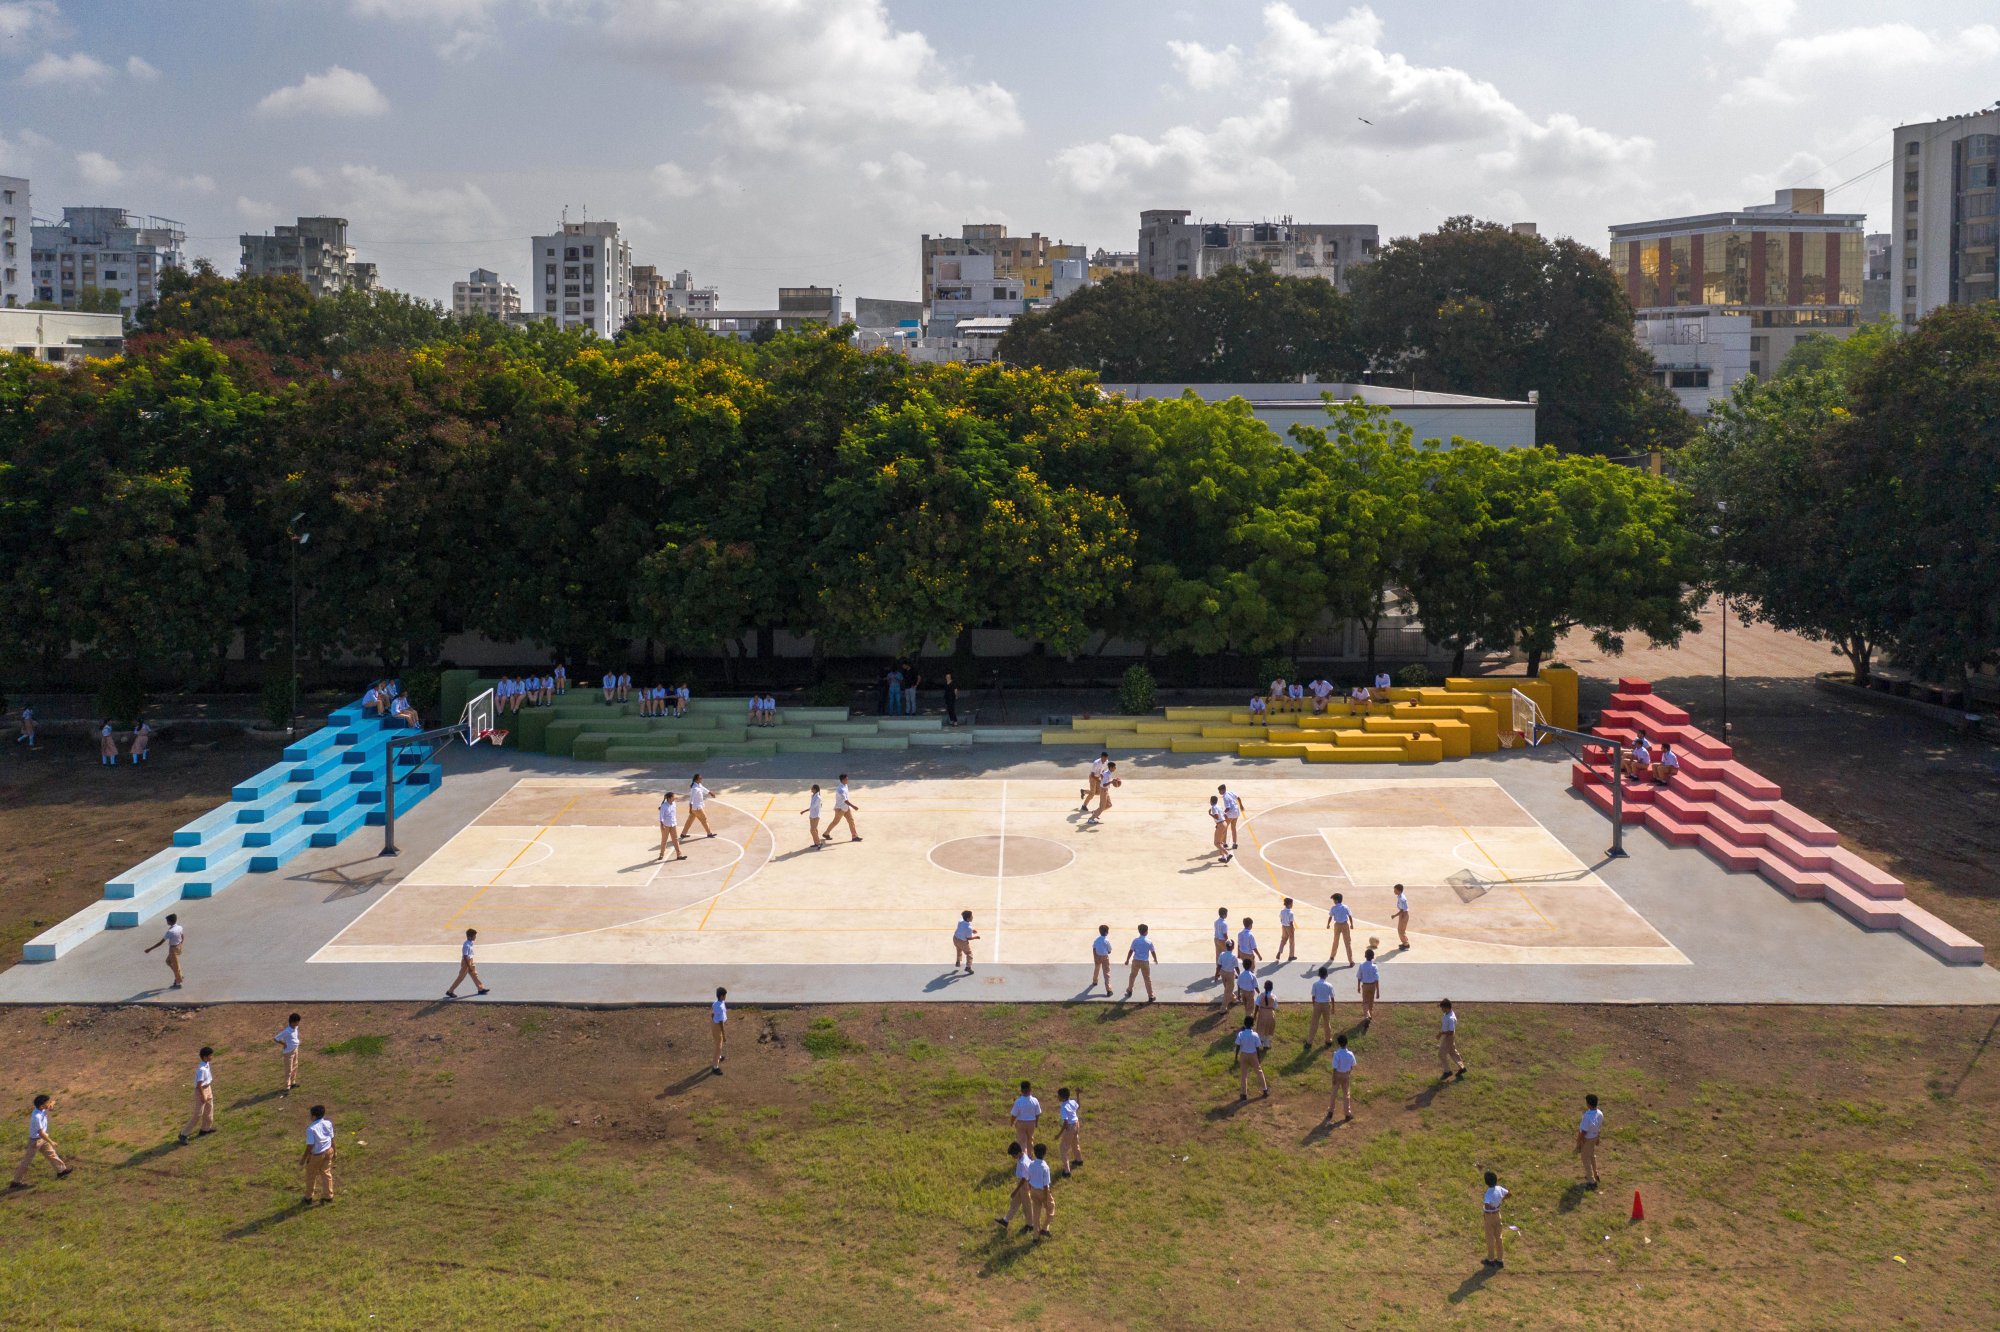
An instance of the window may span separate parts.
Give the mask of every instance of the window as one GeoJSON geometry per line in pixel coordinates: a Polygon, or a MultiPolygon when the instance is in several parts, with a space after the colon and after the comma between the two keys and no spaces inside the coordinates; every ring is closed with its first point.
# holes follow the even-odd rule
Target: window
{"type": "Polygon", "coordinates": [[[579,274],[579,269],[576,265],[565,266],[563,273],[563,278],[569,281],[574,281],[578,280],[579,274]]]}
{"type": "Polygon", "coordinates": [[[1751,360],[1749,368],[1749,372],[1753,375],[1761,375],[1761,362],[1757,360],[1751,360]]]}
{"type": "Polygon", "coordinates": [[[1760,352],[1764,350],[1766,341],[1765,337],[1761,335],[1753,335],[1750,340],[1750,350],[1754,352],[1760,352]]]}
{"type": "Polygon", "coordinates": [[[1916,257],[1910,257],[1906,259],[1906,269],[1911,270],[1915,270],[1918,266],[1918,261],[1916,257]]]}
{"type": "Polygon", "coordinates": [[[1904,189],[1909,192],[1915,192],[1918,188],[1919,173],[1914,170],[1906,171],[1904,189]]]}
{"type": "Polygon", "coordinates": [[[113,269],[106,269],[101,276],[107,280],[116,280],[119,276],[117,270],[113,269]]]}
{"type": "Polygon", "coordinates": [[[1906,201],[1906,214],[1913,215],[1919,211],[1918,206],[1918,202],[1915,198],[1911,198],[1906,201]]]}
{"type": "Polygon", "coordinates": [[[1906,299],[1914,299],[1917,293],[1916,285],[1913,283],[1906,283],[1904,290],[1906,299]]]}
{"type": "Polygon", "coordinates": [[[545,250],[545,257],[553,258],[556,252],[553,247],[547,247],[545,250]]]}
{"type": "Polygon", "coordinates": [[[579,257],[578,251],[576,247],[566,247],[564,254],[564,259],[568,262],[575,262],[579,257]]]}
{"type": "Polygon", "coordinates": [[[1706,369],[1694,369],[1692,370],[1675,370],[1671,372],[1671,388],[1708,388],[1710,371],[1706,369]]]}
{"type": "Polygon", "coordinates": [[[575,315],[579,313],[579,302],[573,300],[564,302],[564,313],[568,315],[575,315]]]}
{"type": "Polygon", "coordinates": [[[991,288],[991,299],[997,301],[1003,301],[1009,299],[1008,291],[1006,287],[1000,286],[995,286],[991,288]]]}
{"type": "Polygon", "coordinates": [[[1917,156],[1920,151],[1920,141],[1912,140],[1906,144],[1906,155],[1911,156],[1917,156]]]}
{"type": "Polygon", "coordinates": [[[595,252],[594,246],[585,246],[583,249],[583,258],[594,258],[595,252]]]}
{"type": "Polygon", "coordinates": [[[563,294],[567,297],[577,297],[581,295],[580,284],[571,283],[565,285],[563,289],[563,294]]]}
{"type": "Polygon", "coordinates": [[[585,265],[583,268],[583,280],[587,283],[595,283],[595,277],[594,265],[585,265]]]}
{"type": "Polygon", "coordinates": [[[591,313],[595,311],[595,301],[587,299],[583,301],[583,310],[587,313],[591,313]]]}
{"type": "Polygon", "coordinates": [[[1915,242],[1918,238],[1918,230],[1915,228],[1907,228],[1905,234],[1905,240],[1908,242],[1915,242]]]}

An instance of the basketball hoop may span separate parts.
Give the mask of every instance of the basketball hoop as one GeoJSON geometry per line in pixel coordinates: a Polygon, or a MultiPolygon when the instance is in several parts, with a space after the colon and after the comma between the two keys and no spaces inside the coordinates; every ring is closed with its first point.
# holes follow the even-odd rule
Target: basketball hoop
{"type": "Polygon", "coordinates": [[[506,729],[488,730],[484,736],[488,743],[498,746],[503,744],[509,733],[506,729]]]}

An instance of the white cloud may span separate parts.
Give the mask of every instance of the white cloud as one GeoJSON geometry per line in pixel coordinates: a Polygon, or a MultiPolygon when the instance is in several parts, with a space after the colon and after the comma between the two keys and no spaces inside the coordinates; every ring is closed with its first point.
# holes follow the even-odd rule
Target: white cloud
{"type": "Polygon", "coordinates": [[[1241,52],[1232,44],[1219,51],[1211,50],[1198,43],[1170,40],[1167,45],[1185,82],[1199,92],[1222,87],[1235,83],[1241,72],[1241,52]]]}
{"type": "Polygon", "coordinates": [[[686,199],[717,191],[719,187],[736,188],[735,182],[728,179],[712,168],[705,172],[691,171],[675,163],[665,162],[653,168],[652,178],[655,188],[664,196],[676,199],[686,199]]]}
{"type": "Polygon", "coordinates": [[[475,185],[425,187],[412,184],[370,165],[347,164],[330,174],[306,167],[296,168],[290,174],[309,204],[308,211],[347,217],[353,225],[357,244],[365,248],[371,239],[434,237],[454,240],[504,229],[504,219],[489,197],[475,185]]]}
{"type": "Polygon", "coordinates": [[[363,16],[454,24],[485,19],[496,6],[496,0],[353,0],[352,9],[363,16]]]}
{"type": "Polygon", "coordinates": [[[57,5],[51,0],[12,0],[0,4],[0,41],[33,44],[67,35],[68,30],[62,19],[57,5]]]}
{"type": "Polygon", "coordinates": [[[1788,29],[1796,13],[1796,0],[1689,0],[1694,8],[1729,42],[1740,42],[1773,38],[1788,29]]]}
{"type": "Polygon", "coordinates": [[[389,110],[389,102],[366,74],[335,65],[321,74],[309,75],[298,84],[277,89],[262,99],[257,108],[260,112],[276,115],[313,115],[347,117],[365,117],[381,115],[389,110]]]}
{"type": "MultiPolygon", "coordinates": [[[[1490,83],[1454,67],[1420,65],[1384,47],[1384,23],[1365,5],[1323,26],[1301,17],[1288,3],[1271,3],[1263,11],[1264,35],[1254,51],[1237,62],[1236,74],[1251,90],[1248,109],[1209,128],[1183,124],[1151,136],[1119,134],[1066,149],[1053,160],[1059,176],[1080,195],[1108,196],[1141,193],[1244,207],[1248,195],[1287,192],[1298,178],[1406,177],[1431,189],[1440,168],[1456,172],[1459,193],[1485,186],[1482,197],[1503,199],[1526,184],[1573,193],[1605,193],[1631,184],[1653,149],[1650,141],[1591,127],[1567,112],[1535,118],[1490,83]]],[[[1191,87],[1215,77],[1217,53],[1174,44],[1174,56],[1191,87]]]]}
{"type": "Polygon", "coordinates": [[[234,206],[238,215],[248,224],[265,227],[271,226],[277,214],[277,204],[253,199],[243,195],[238,195],[234,206]]]}
{"type": "Polygon", "coordinates": [[[877,206],[899,215],[938,216],[977,215],[986,220],[1010,220],[994,216],[995,209],[978,201],[991,188],[988,181],[954,169],[938,170],[908,152],[897,150],[882,160],[864,160],[858,165],[859,174],[879,199],[877,206]]]}
{"type": "Polygon", "coordinates": [[[96,151],[87,151],[77,155],[75,159],[78,172],[83,182],[93,187],[106,188],[120,184],[125,178],[125,174],[115,161],[96,151]]]}
{"type": "Polygon", "coordinates": [[[610,8],[600,27],[618,55],[671,70],[673,78],[700,85],[732,140],[763,151],[822,149],[868,135],[937,137],[987,141],[1018,135],[1023,126],[1012,94],[994,82],[963,82],[954,77],[923,33],[894,27],[882,0],[607,0],[610,8]]]}
{"type": "Polygon", "coordinates": [[[476,59],[497,45],[498,35],[490,29],[473,26],[463,26],[453,31],[451,35],[437,45],[436,52],[441,59],[452,62],[468,62],[476,59]]]}
{"type": "Polygon", "coordinates": [[[1903,81],[1923,74],[1976,68],[2000,58],[2000,28],[1984,23],[1940,36],[1899,22],[1832,30],[1808,36],[1783,38],[1773,45],[1757,73],[1742,81],[1725,99],[1734,102],[1800,102],[1836,87],[1856,88],[1867,82],[1887,78],[1903,81]]]}
{"type": "Polygon", "coordinates": [[[143,81],[157,80],[160,76],[160,71],[149,62],[137,55],[131,55],[126,62],[126,73],[133,79],[143,81]]]}
{"type": "Polygon", "coordinates": [[[21,76],[21,82],[30,86],[42,86],[71,84],[94,85],[110,78],[112,69],[96,57],[80,52],[65,57],[48,51],[30,65],[21,76]]]}
{"type": "Polygon", "coordinates": [[[175,178],[174,185],[182,189],[196,193],[207,194],[213,193],[217,187],[214,178],[204,173],[197,173],[190,176],[175,178]]]}

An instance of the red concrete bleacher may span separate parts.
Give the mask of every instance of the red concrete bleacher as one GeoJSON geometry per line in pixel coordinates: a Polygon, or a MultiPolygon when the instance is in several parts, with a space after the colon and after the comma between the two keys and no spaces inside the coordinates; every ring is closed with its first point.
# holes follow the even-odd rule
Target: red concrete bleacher
{"type": "Polygon", "coordinates": [[[1608,816],[1613,808],[1613,782],[1622,787],[1624,824],[1645,826],[1671,846],[1698,847],[1731,870],[1757,873],[1796,899],[1821,900],[1869,929],[1897,929],[1947,962],[1977,964],[1983,962],[1983,946],[1907,900],[1902,882],[1843,847],[1835,830],[1783,800],[1779,786],[1736,761],[1730,748],[1693,725],[1686,712],[1654,694],[1648,681],[1622,678],[1594,733],[1630,747],[1643,734],[1650,742],[1671,744],[1681,759],[1681,773],[1669,784],[1619,779],[1613,771],[1610,747],[1585,746],[1583,760],[1572,765],[1572,788],[1608,816]]]}

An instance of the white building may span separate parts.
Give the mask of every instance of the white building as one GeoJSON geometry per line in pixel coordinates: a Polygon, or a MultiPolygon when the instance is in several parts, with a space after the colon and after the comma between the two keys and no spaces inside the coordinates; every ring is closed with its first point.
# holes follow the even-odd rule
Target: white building
{"type": "Polygon", "coordinates": [[[1290,217],[1256,222],[1189,221],[1190,209],[1154,209],[1141,212],[1137,254],[1137,270],[1158,279],[1202,279],[1230,267],[1257,262],[1268,264],[1278,276],[1321,278],[1346,291],[1352,269],[1375,260],[1380,232],[1375,224],[1295,224],[1290,217]]]}
{"type": "Polygon", "coordinates": [[[1753,323],[1749,314],[1725,314],[1712,309],[1698,308],[1683,310],[1654,310],[1639,314],[1634,323],[1635,339],[1650,352],[1654,363],[1653,379],[1672,391],[1684,410],[1704,415],[1715,400],[1726,398],[1735,383],[1751,374],[1753,323]]]}
{"type": "Polygon", "coordinates": [[[23,306],[33,299],[29,278],[30,268],[32,220],[29,179],[0,175],[0,307],[23,306]]]}
{"type": "Polygon", "coordinates": [[[994,256],[971,253],[960,255],[932,257],[929,287],[933,293],[927,329],[931,337],[949,338],[961,321],[978,318],[1009,317],[1022,313],[1027,307],[1024,281],[1019,277],[997,274],[994,256]]]}
{"type": "Polygon", "coordinates": [[[692,289],[694,293],[707,295],[708,303],[703,307],[675,311],[676,316],[688,319],[715,333],[747,341],[781,332],[802,330],[810,326],[837,326],[848,321],[841,298],[831,286],[779,287],[777,308],[767,309],[725,309],[714,306],[712,289],[692,289]]]}
{"type": "Polygon", "coordinates": [[[134,215],[114,206],[64,207],[61,223],[32,226],[32,264],[34,299],[67,308],[76,308],[88,290],[117,292],[122,310],[129,313],[156,300],[158,279],[167,268],[184,267],[185,227],[170,219],[134,215]]]}
{"type": "Polygon", "coordinates": [[[367,292],[377,288],[376,265],[358,261],[355,247],[348,241],[348,219],[322,216],[300,217],[293,224],[276,226],[269,235],[240,234],[241,274],[246,277],[292,276],[300,279],[314,297],[332,296],[349,290],[367,292]]]}
{"type": "Polygon", "coordinates": [[[62,364],[78,362],[87,357],[112,357],[123,351],[123,318],[120,314],[17,308],[0,308],[0,353],[20,353],[48,363],[62,364]]]}
{"type": "Polygon", "coordinates": [[[1219,402],[1241,397],[1250,405],[1254,415],[1289,445],[1291,426],[1301,424],[1325,429],[1329,424],[1322,395],[1330,394],[1335,401],[1359,400],[1371,406],[1387,407],[1391,420],[1409,427],[1416,441],[1464,439],[1502,448],[1531,447],[1536,444],[1537,397],[1522,401],[1393,388],[1389,386],[1324,383],[1237,384],[1233,383],[1163,384],[1103,383],[1099,390],[1131,399],[1178,398],[1191,389],[1204,401],[1219,402]]]}
{"type": "Polygon", "coordinates": [[[484,316],[504,321],[521,313],[521,301],[516,287],[501,280],[499,274],[493,270],[474,269],[466,280],[453,283],[453,314],[460,317],[484,316]]]}
{"type": "Polygon", "coordinates": [[[564,222],[557,233],[534,237],[531,242],[531,285],[535,295],[535,315],[556,322],[563,328],[589,329],[604,337],[617,335],[630,314],[632,274],[630,245],[619,234],[618,223],[607,221],[564,222]]]}
{"type": "Polygon", "coordinates": [[[2000,226],[2000,102],[1991,109],[1934,122],[1900,126],[1896,129],[1891,170],[1895,172],[1892,304],[1903,324],[1913,324],[1939,306],[1993,300],[1996,294],[1996,228],[2000,226]]]}

